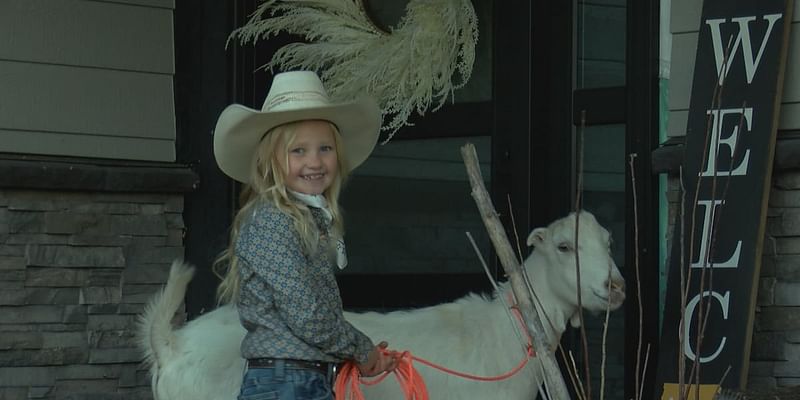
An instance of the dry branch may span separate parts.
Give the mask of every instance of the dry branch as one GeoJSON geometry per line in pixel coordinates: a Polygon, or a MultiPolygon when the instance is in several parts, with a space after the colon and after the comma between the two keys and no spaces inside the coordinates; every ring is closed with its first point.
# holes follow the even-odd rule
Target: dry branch
{"type": "Polygon", "coordinates": [[[568,400],[569,396],[567,388],[548,342],[544,328],[527,289],[522,272],[522,267],[516,257],[483,182],[476,152],[474,146],[469,143],[460,148],[472,189],[472,195],[477,205],[490,238],[509,280],[527,329],[537,352],[537,357],[542,363],[545,379],[552,398],[560,400],[568,400]]]}

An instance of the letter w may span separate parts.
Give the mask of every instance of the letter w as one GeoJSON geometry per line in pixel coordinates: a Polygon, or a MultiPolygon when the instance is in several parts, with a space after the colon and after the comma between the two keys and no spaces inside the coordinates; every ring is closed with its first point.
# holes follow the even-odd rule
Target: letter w
{"type": "Polygon", "coordinates": [[[717,70],[719,73],[725,64],[725,72],[719,75],[719,84],[721,85],[729,71],[738,49],[742,45],[744,61],[748,84],[752,83],[752,81],[765,48],[776,21],[782,17],[782,14],[769,14],[762,17],[768,21],[768,26],[757,55],[754,60],[750,36],[749,22],[755,20],[755,16],[732,18],[732,21],[738,23],[739,31],[726,62],[720,29],[720,24],[726,21],[723,19],[712,19],[706,20],[706,24],[710,26],[717,70]]]}

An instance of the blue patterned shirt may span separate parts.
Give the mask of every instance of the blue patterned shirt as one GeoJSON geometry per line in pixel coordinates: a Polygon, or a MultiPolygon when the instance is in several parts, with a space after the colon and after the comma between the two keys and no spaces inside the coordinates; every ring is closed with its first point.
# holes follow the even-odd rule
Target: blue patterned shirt
{"type": "MultiPolygon", "coordinates": [[[[240,347],[243,358],[269,357],[336,362],[351,358],[362,364],[374,346],[370,339],[344,319],[340,294],[334,275],[334,263],[331,256],[329,238],[322,236],[316,254],[305,256],[292,218],[266,200],[254,206],[252,213],[244,219],[234,248],[239,260],[240,293],[237,305],[241,321],[247,332],[240,347]]],[[[311,208],[314,219],[320,232],[325,232],[328,227],[321,210],[311,208]]]]}

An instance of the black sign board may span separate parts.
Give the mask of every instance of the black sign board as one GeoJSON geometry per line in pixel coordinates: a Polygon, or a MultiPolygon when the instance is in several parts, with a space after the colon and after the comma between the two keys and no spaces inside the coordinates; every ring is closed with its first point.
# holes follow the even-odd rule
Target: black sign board
{"type": "Polygon", "coordinates": [[[691,96],[682,178],[685,191],[682,215],[677,222],[673,235],[658,366],[657,399],[695,399],[695,392],[700,390],[700,399],[712,399],[721,381],[724,388],[743,388],[748,373],[751,337],[777,125],[789,29],[791,25],[792,0],[704,0],[691,96]],[[683,384],[693,384],[689,397],[678,396],[679,366],[683,362],[685,369],[683,384]],[[689,284],[682,302],[681,278],[689,284]],[[706,324],[701,341],[697,342],[704,319],[706,324]]]}

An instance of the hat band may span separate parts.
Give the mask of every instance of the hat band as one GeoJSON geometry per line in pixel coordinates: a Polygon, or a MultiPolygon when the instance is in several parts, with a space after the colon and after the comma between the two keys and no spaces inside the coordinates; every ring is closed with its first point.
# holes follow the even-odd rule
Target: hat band
{"type": "Polygon", "coordinates": [[[316,101],[327,105],[329,102],[327,95],[323,93],[315,91],[299,91],[295,92],[279,94],[266,101],[262,110],[265,111],[274,111],[287,103],[294,102],[299,102],[316,101]]]}

